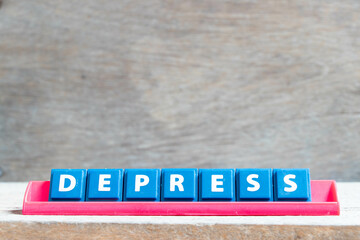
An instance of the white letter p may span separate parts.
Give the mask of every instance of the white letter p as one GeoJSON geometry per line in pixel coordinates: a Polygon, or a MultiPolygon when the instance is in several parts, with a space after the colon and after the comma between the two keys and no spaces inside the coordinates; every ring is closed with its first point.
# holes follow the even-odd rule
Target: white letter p
{"type": "Polygon", "coordinates": [[[146,186],[149,182],[149,177],[145,175],[136,175],[135,178],[135,192],[139,192],[140,191],[140,187],[142,186],[146,186]]]}

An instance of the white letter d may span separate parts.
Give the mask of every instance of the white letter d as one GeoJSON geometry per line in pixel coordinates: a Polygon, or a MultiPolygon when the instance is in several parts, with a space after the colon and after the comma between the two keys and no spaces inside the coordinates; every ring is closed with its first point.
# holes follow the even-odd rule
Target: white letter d
{"type": "Polygon", "coordinates": [[[74,177],[71,175],[62,174],[61,176],[60,174],[59,188],[59,192],[66,192],[70,191],[74,189],[76,185],[76,181],[75,177],[74,177]],[[70,184],[69,186],[65,188],[65,179],[69,179],[70,180],[70,184]]]}

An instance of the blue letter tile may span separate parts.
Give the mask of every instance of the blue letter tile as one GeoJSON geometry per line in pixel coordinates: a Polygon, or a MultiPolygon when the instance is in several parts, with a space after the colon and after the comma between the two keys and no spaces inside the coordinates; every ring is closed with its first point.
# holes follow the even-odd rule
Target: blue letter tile
{"type": "Polygon", "coordinates": [[[122,201],[123,172],[123,169],[89,169],[87,176],[86,201],[122,201]]]}
{"type": "Polygon", "coordinates": [[[234,169],[199,169],[199,201],[235,201],[235,173],[234,169]]]}
{"type": "Polygon", "coordinates": [[[198,201],[198,169],[162,169],[162,188],[161,201],[198,201]]]}
{"type": "Polygon", "coordinates": [[[86,175],[87,171],[84,169],[52,169],[51,173],[50,186],[49,197],[49,201],[85,201],[86,175]]]}
{"type": "Polygon", "coordinates": [[[160,201],[160,179],[161,169],[125,169],[124,184],[124,201],[160,201]]]}
{"type": "Polygon", "coordinates": [[[310,177],[309,169],[274,169],[274,196],[276,201],[311,201],[310,177]]]}
{"type": "Polygon", "coordinates": [[[273,201],[273,192],[272,169],[257,169],[237,169],[236,175],[237,189],[237,201],[273,201]]]}

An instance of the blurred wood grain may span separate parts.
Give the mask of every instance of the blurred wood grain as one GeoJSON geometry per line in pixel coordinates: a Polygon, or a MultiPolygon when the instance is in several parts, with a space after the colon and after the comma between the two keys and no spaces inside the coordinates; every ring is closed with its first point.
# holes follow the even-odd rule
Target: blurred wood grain
{"type": "Polygon", "coordinates": [[[0,167],[2,174],[0,181],[49,180],[50,168],[84,168],[211,167],[310,167],[313,179],[360,181],[360,0],[330,1],[301,1],[289,0],[169,1],[147,0],[118,1],[86,0],[82,1],[4,0],[0,12],[0,167]]]}

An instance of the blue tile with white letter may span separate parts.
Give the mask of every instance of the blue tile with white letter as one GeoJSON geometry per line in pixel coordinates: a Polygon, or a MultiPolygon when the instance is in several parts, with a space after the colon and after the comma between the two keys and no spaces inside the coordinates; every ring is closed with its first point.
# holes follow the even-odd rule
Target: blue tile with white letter
{"type": "Polygon", "coordinates": [[[310,175],[309,169],[274,169],[274,195],[275,201],[311,201],[310,175]]]}
{"type": "Polygon", "coordinates": [[[162,180],[161,197],[161,201],[198,201],[198,169],[188,168],[190,169],[162,169],[162,175],[161,182],[162,180]]]}
{"type": "Polygon", "coordinates": [[[124,201],[156,201],[154,202],[160,201],[160,181],[161,169],[125,169],[124,176],[124,195],[123,197],[124,201]]]}
{"type": "Polygon", "coordinates": [[[199,169],[199,201],[235,201],[235,169],[199,169]]]}
{"type": "Polygon", "coordinates": [[[51,172],[50,188],[49,193],[49,201],[85,201],[86,177],[87,170],[85,169],[52,169],[51,172]]]}
{"type": "Polygon", "coordinates": [[[87,175],[86,199],[86,201],[122,201],[123,172],[123,169],[89,169],[87,175]]]}
{"type": "Polygon", "coordinates": [[[259,169],[253,168],[255,169],[237,169],[236,175],[237,189],[237,201],[273,201],[273,186],[272,173],[272,169],[259,169]]]}

